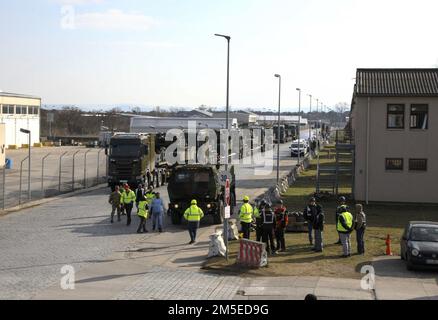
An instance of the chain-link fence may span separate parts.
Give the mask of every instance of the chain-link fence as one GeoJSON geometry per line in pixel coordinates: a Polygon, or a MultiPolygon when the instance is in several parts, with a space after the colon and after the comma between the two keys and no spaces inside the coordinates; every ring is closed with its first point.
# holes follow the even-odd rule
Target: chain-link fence
{"type": "Polygon", "coordinates": [[[32,148],[31,153],[30,173],[29,170],[29,160],[28,155],[25,150],[11,152],[11,158],[12,167],[0,169],[0,209],[7,209],[31,201],[51,197],[81,189],[92,187],[106,182],[107,170],[107,157],[104,152],[104,149],[91,149],[72,147],[62,147],[64,148],[36,149],[32,148]]]}

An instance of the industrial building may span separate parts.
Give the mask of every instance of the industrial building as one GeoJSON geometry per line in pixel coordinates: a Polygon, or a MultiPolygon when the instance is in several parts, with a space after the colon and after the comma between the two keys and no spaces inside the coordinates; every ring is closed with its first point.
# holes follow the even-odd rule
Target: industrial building
{"type": "Polygon", "coordinates": [[[435,189],[438,175],[438,150],[437,146],[438,128],[438,69],[358,69],[353,97],[351,113],[351,133],[355,149],[354,176],[354,193],[355,199],[361,201],[429,203],[438,203],[438,194],[435,189]]]}
{"type": "Polygon", "coordinates": [[[20,131],[21,128],[26,129],[31,131],[31,144],[38,143],[40,142],[40,118],[41,98],[27,95],[2,92],[0,90],[0,124],[4,124],[4,130],[0,131],[0,141],[4,141],[5,148],[18,148],[28,144],[28,136],[20,131]]]}

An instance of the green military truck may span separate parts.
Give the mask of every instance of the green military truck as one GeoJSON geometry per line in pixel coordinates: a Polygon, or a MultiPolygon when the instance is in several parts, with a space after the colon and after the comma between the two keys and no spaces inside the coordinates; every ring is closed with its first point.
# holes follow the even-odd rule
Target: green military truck
{"type": "Polygon", "coordinates": [[[200,208],[204,211],[205,215],[212,215],[214,224],[221,224],[224,220],[224,210],[225,182],[227,178],[230,180],[230,197],[231,213],[236,204],[234,167],[227,173],[221,172],[217,166],[211,165],[197,165],[183,165],[174,167],[170,175],[168,183],[169,207],[169,212],[173,224],[177,225],[181,224],[184,212],[190,205],[191,200],[196,199],[200,208]]]}

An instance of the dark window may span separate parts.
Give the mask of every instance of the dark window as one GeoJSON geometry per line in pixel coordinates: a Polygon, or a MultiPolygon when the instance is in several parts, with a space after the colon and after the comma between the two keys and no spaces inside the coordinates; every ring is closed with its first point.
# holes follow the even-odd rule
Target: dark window
{"type": "Polygon", "coordinates": [[[21,106],[16,106],[16,114],[22,114],[22,110],[21,106]]]}
{"type": "Polygon", "coordinates": [[[14,114],[14,106],[12,105],[3,105],[3,106],[2,110],[3,114],[14,114]]]}
{"type": "Polygon", "coordinates": [[[428,105],[424,104],[414,104],[412,105],[411,105],[410,126],[411,129],[421,129],[425,130],[428,129],[428,105]]]}
{"type": "Polygon", "coordinates": [[[412,171],[427,171],[427,159],[410,159],[409,162],[409,170],[412,171]]]}
{"type": "Polygon", "coordinates": [[[37,106],[34,106],[32,107],[33,111],[32,109],[32,114],[37,115],[39,114],[39,111],[37,106]]]}
{"type": "Polygon", "coordinates": [[[388,105],[387,114],[387,128],[390,129],[404,129],[404,126],[405,106],[400,104],[390,104],[388,105]]]}
{"type": "Polygon", "coordinates": [[[27,114],[28,113],[27,108],[29,107],[25,106],[21,106],[21,110],[22,114],[27,114]]]}
{"type": "Polygon", "coordinates": [[[387,158],[386,161],[386,170],[402,171],[403,169],[403,159],[401,158],[387,158]]]}

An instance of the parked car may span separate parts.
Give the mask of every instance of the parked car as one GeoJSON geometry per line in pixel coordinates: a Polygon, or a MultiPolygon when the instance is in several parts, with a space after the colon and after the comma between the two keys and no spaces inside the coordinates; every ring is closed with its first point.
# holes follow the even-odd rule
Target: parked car
{"type": "Polygon", "coordinates": [[[401,247],[401,258],[406,261],[407,270],[411,270],[418,266],[433,266],[438,267],[438,222],[410,222],[405,229],[400,243],[401,247]]]}
{"type": "Polygon", "coordinates": [[[290,148],[291,153],[291,157],[297,157],[298,155],[299,152],[301,154],[299,155],[303,157],[309,152],[309,148],[308,146],[302,139],[300,143],[296,139],[291,145],[289,148],[290,148]]]}

